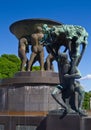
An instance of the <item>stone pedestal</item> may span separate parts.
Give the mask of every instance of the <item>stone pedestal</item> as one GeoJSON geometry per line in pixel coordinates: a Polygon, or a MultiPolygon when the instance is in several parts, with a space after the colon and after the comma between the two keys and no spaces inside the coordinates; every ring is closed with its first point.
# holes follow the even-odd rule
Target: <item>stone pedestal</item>
{"type": "Polygon", "coordinates": [[[91,117],[87,116],[89,117],[81,117],[77,114],[69,114],[62,118],[60,115],[61,114],[48,114],[46,118],[42,120],[44,121],[40,122],[39,127],[38,125],[37,130],[91,130],[91,117]]]}
{"type": "Polygon", "coordinates": [[[1,80],[0,83],[0,129],[3,130],[23,130],[27,129],[36,130],[91,130],[91,124],[90,126],[91,118],[91,117],[80,117],[79,115],[75,114],[69,114],[63,118],[61,118],[60,113],[54,114],[48,111],[53,111],[58,110],[60,106],[57,103],[52,97],[51,95],[51,91],[54,89],[55,85],[59,84],[59,82],[58,73],[52,72],[40,71],[36,71],[38,72],[20,72],[16,74],[15,75],[13,78],[5,79],[1,80]]]}
{"type": "Polygon", "coordinates": [[[38,71],[34,71],[36,72],[20,72],[16,74],[15,75],[13,78],[6,79],[2,80],[1,85],[0,83],[1,88],[0,95],[1,99],[0,106],[0,111],[3,112],[5,111],[15,113],[20,112],[28,114],[30,113],[31,116],[31,114],[33,115],[40,114],[44,114],[44,115],[48,113],[48,111],[55,109],[58,109],[59,106],[53,98],[52,99],[51,93],[53,90],[55,85],[57,85],[59,81],[58,74],[54,72],[38,71]]]}
{"type": "Polygon", "coordinates": [[[29,129],[36,130],[36,129],[41,123],[39,123],[43,121],[41,128],[43,125],[43,128],[45,123],[46,117],[47,115],[50,110],[57,109],[60,107],[52,97],[51,95],[51,91],[54,89],[55,85],[59,84],[59,82],[58,73],[52,72],[40,71],[36,71],[34,72],[17,72],[13,78],[5,79],[1,80],[0,83],[0,129],[5,130],[14,130],[29,129]]]}
{"type": "Polygon", "coordinates": [[[82,118],[81,123],[81,130],[91,130],[91,116],[87,116],[89,117],[82,118]]]}
{"type": "Polygon", "coordinates": [[[70,115],[72,114],[66,116],[63,118],[61,118],[60,114],[58,115],[48,115],[47,124],[47,129],[45,130],[80,130],[80,119],[79,115],[75,114],[70,115]]]}
{"type": "Polygon", "coordinates": [[[44,113],[42,112],[46,113],[51,110],[54,109],[58,109],[59,106],[52,97],[51,94],[52,89],[53,91],[53,87],[51,87],[48,85],[40,85],[36,86],[30,85],[32,86],[24,86],[17,88],[12,88],[14,89],[10,88],[8,90],[8,111],[26,112],[35,113],[33,112],[38,113],[44,113]]]}

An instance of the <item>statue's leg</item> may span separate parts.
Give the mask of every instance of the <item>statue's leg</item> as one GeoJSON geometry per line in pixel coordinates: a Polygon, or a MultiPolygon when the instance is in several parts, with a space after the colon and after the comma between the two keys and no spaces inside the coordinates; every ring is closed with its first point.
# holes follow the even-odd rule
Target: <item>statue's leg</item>
{"type": "Polygon", "coordinates": [[[28,71],[30,71],[30,69],[34,60],[34,58],[35,58],[37,54],[33,52],[31,55],[30,59],[28,63],[28,71]]]}
{"type": "Polygon", "coordinates": [[[77,112],[82,116],[87,116],[87,112],[86,114],[82,109],[82,106],[83,104],[85,91],[84,91],[82,86],[79,84],[78,88],[77,86],[75,90],[78,94],[78,107],[77,112]]]}
{"type": "Polygon", "coordinates": [[[77,57],[73,57],[72,55],[71,60],[71,68],[70,72],[72,75],[75,71],[76,65],[78,58],[77,57]]]}
{"type": "Polygon", "coordinates": [[[76,42],[76,40],[74,41],[70,44],[69,54],[71,61],[71,68],[70,73],[73,74],[74,74],[75,70],[76,66],[77,67],[79,63],[78,60],[79,62],[80,52],[80,47],[79,43],[76,42]]]}
{"type": "Polygon", "coordinates": [[[78,88],[77,86],[75,90],[78,94],[78,109],[81,110],[82,109],[82,105],[84,100],[84,93],[85,93],[83,89],[82,88],[78,86],[78,88]]]}
{"type": "Polygon", "coordinates": [[[40,52],[40,58],[39,56],[40,60],[40,70],[44,70],[44,51],[40,52]]]}
{"type": "Polygon", "coordinates": [[[54,71],[54,67],[52,61],[51,64],[51,68],[49,68],[53,71],[54,71]]]}
{"type": "Polygon", "coordinates": [[[51,54],[50,64],[50,68],[53,72],[54,70],[53,62],[55,59],[53,55],[52,55],[51,54]]]}
{"type": "Polygon", "coordinates": [[[76,112],[76,104],[75,99],[76,101],[75,96],[75,92],[73,92],[73,95],[72,93],[69,99],[70,109],[69,110],[71,113],[76,112]]]}
{"type": "Polygon", "coordinates": [[[24,67],[25,69],[25,65],[28,59],[27,60],[26,54],[23,50],[20,57],[21,61],[21,64],[20,71],[25,71],[24,67]]]}
{"type": "Polygon", "coordinates": [[[51,54],[49,54],[46,60],[47,69],[49,72],[50,69],[51,64],[50,66],[51,63],[50,62],[50,58],[51,54]]]}
{"type": "Polygon", "coordinates": [[[60,90],[57,86],[52,93],[51,96],[52,94],[52,96],[60,106],[66,110],[68,109],[66,104],[64,102],[62,98],[62,96],[60,100],[58,97],[59,93],[61,97],[62,93],[61,88],[60,90]]]}
{"type": "Polygon", "coordinates": [[[26,65],[26,72],[28,69],[28,62],[29,62],[27,58],[26,65]]]}

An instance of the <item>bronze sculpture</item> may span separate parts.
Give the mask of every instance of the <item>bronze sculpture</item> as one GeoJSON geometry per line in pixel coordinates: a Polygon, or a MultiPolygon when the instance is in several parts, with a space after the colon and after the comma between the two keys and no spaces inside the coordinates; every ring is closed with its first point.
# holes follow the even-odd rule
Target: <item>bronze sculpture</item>
{"type": "Polygon", "coordinates": [[[28,64],[28,70],[29,72],[34,62],[34,60],[37,56],[38,57],[37,60],[39,61],[40,65],[40,69],[43,70],[44,70],[44,53],[43,46],[44,45],[40,44],[40,40],[43,38],[44,34],[42,33],[42,29],[39,25],[36,29],[35,34],[34,32],[31,36],[31,40],[32,48],[31,46],[32,53],[30,57],[30,60],[28,64]]]}
{"type": "Polygon", "coordinates": [[[20,57],[21,61],[20,71],[25,71],[25,66],[26,64],[26,69],[27,71],[28,63],[28,59],[26,55],[26,53],[30,52],[29,51],[28,42],[26,38],[24,37],[23,37],[19,39],[18,52],[18,56],[20,57]]]}
{"type": "Polygon", "coordinates": [[[69,61],[68,60],[67,54],[63,53],[61,53],[58,58],[58,62],[60,63],[58,63],[60,67],[59,70],[59,74],[60,72],[61,77],[59,77],[61,82],[59,86],[58,84],[52,93],[53,98],[64,108],[64,113],[62,114],[73,113],[74,111],[78,113],[82,116],[86,116],[86,112],[85,114],[82,109],[82,105],[84,98],[84,91],[83,87],[78,80],[77,82],[76,79],[78,79],[82,76],[81,75],[77,68],[75,70],[74,74],[70,74],[70,69],[71,65],[69,61]],[[75,103],[75,92],[79,93],[78,94],[78,107],[75,103]],[[63,94],[60,96],[62,96],[62,100],[57,99],[58,93],[59,93],[63,94]],[[66,104],[66,99],[70,100],[69,101],[69,105],[66,104]]]}
{"type": "Polygon", "coordinates": [[[70,73],[74,73],[73,71],[75,66],[78,66],[83,55],[85,50],[88,43],[87,40],[88,34],[85,29],[86,28],[80,27],[82,26],[70,25],[63,25],[57,26],[59,27],[54,26],[51,28],[50,28],[46,25],[44,23],[43,27],[45,36],[44,34],[44,37],[43,42],[46,43],[47,47],[47,48],[51,48],[52,46],[52,54],[53,52],[57,55],[58,55],[57,52],[58,54],[59,49],[61,46],[65,46],[65,50],[64,51],[65,53],[68,49],[69,53],[69,54],[71,61],[71,69],[70,73]],[[82,46],[82,50],[80,50],[81,44],[82,46]]]}
{"type": "MultiPolygon", "coordinates": [[[[14,23],[10,26],[10,31],[16,36],[19,41],[20,41],[21,38],[23,38],[27,39],[28,45],[32,46],[32,51],[37,49],[34,49],[34,45],[33,40],[31,43],[31,39],[33,39],[33,34],[36,33],[35,31],[38,26],[41,27],[42,27],[42,26],[44,23],[49,25],[51,27],[55,25],[56,26],[61,25],[61,23],[48,19],[43,19],[37,18],[37,19],[36,18],[32,19],[26,19],[19,21],[18,21],[14,23]]],[[[43,66],[44,62],[43,64],[44,61],[43,60],[44,56],[43,56],[43,58],[42,55],[45,55],[43,53],[43,51],[41,53],[41,56],[39,55],[39,54],[35,56],[34,57],[35,53],[33,55],[33,52],[31,56],[30,54],[31,60],[32,61],[28,61],[31,63],[27,64],[30,66],[26,69],[29,71],[31,70],[31,68],[36,61],[39,61],[41,65],[41,70],[44,70],[44,64],[43,66]],[[42,60],[41,58],[39,58],[42,57],[42,60]]],[[[43,50],[43,45],[41,43],[40,45],[43,50]]],[[[37,53],[39,49],[40,50],[39,48],[37,51],[37,53]]],[[[22,69],[19,70],[22,71],[22,69]]],[[[25,56],[26,58],[26,53],[25,56]]],[[[22,59],[21,60],[22,62],[22,59]]]]}
{"type": "Polygon", "coordinates": [[[46,71],[54,71],[53,61],[55,60],[54,56],[50,53],[49,53],[44,64],[44,67],[46,71]]]}
{"type": "Polygon", "coordinates": [[[88,34],[85,29],[80,26],[66,25],[62,25],[58,27],[53,26],[55,27],[50,28],[46,25],[44,24],[43,28],[44,30],[44,35],[45,35],[43,39],[42,40],[47,48],[49,49],[49,51],[55,58],[58,64],[58,68],[60,84],[55,88],[52,94],[53,98],[64,108],[63,116],[64,115],[68,113],[73,111],[71,110],[73,110],[78,113],[82,116],[86,116],[88,114],[85,114],[82,110],[82,103],[84,99],[84,92],[80,83],[81,82],[79,82],[75,80],[81,78],[81,74],[77,67],[79,64],[85,50],[88,42],[87,41],[88,34]],[[70,63],[67,58],[67,54],[59,53],[59,49],[61,46],[65,46],[65,50],[63,52],[69,51],[70,63]],[[76,106],[75,101],[75,92],[79,93],[78,94],[78,106],[76,106]],[[59,89],[62,96],[61,100],[59,100],[57,99],[57,95],[59,91],[59,89]],[[68,106],[65,101],[68,97],[69,100],[70,108],[68,106]],[[80,46],[82,45],[82,50],[80,50],[80,46]]]}
{"type": "Polygon", "coordinates": [[[85,114],[82,110],[82,102],[84,98],[84,92],[81,85],[80,86],[80,82],[79,82],[74,79],[78,79],[82,77],[81,76],[80,72],[77,67],[78,67],[79,64],[85,50],[88,42],[87,41],[88,34],[84,28],[80,26],[66,25],[62,25],[58,27],[52,26],[54,27],[50,28],[46,25],[44,23],[43,27],[44,31],[44,36],[42,40],[42,41],[46,47],[56,60],[58,64],[58,68],[59,76],[60,83],[53,92],[52,95],[53,97],[64,109],[63,115],[67,114],[69,111],[69,109],[65,102],[66,98],[70,99],[69,100],[71,110],[72,109],[76,112],[78,112],[81,116],[85,116],[88,114],[85,114]],[[69,51],[70,62],[68,61],[67,56],[68,55],[60,56],[59,49],[61,46],[65,46],[65,50],[63,52],[69,51]],[[62,97],[63,101],[57,99],[56,94],[57,93],[59,88],[62,94],[62,97]],[[78,109],[76,106],[74,99],[75,92],[79,93],[78,94],[78,109]],[[80,46],[82,45],[82,50],[80,50],[80,46]]]}
{"type": "MultiPolygon", "coordinates": [[[[11,30],[16,36],[20,41],[21,36],[22,37],[26,39],[27,39],[26,45],[31,45],[32,47],[32,55],[30,56],[30,60],[28,64],[28,69],[26,70],[30,71],[32,66],[37,60],[40,62],[41,70],[44,70],[44,52],[43,47],[45,46],[48,53],[49,54],[47,58],[45,63],[46,69],[47,70],[49,71],[52,67],[53,63],[52,65],[53,60],[56,60],[58,65],[59,79],[60,83],[54,90],[52,94],[53,98],[64,108],[64,115],[73,110],[74,111],[78,113],[82,116],[86,116],[86,115],[82,110],[82,102],[84,98],[84,90],[81,88],[83,88],[80,83],[80,82],[75,79],[79,79],[81,76],[81,74],[79,70],[78,71],[78,66],[81,60],[85,50],[88,43],[87,41],[88,35],[88,34],[84,28],[80,26],[74,25],[66,25],[59,23],[51,21],[41,19],[33,20],[35,19],[31,20],[24,20],[24,26],[21,20],[19,22],[17,27],[17,22],[13,25],[11,26],[11,30]],[[62,95],[63,102],[57,99],[56,95],[59,91],[63,94],[62,95]],[[78,94],[78,109],[77,106],[76,107],[74,96],[75,98],[75,92],[79,93],[78,94]],[[66,47],[65,48],[61,53],[61,55],[59,51],[62,46],[66,47]],[[68,107],[66,103],[66,99],[70,100],[69,101],[69,106],[71,107],[68,107]],[[68,52],[68,56],[70,57],[70,61],[68,61],[67,56],[67,54],[64,54],[64,52],[66,53],[68,52]],[[35,27],[37,29],[35,33],[34,31],[35,27]],[[17,28],[19,28],[18,31],[17,30],[16,32],[17,28]],[[81,48],[82,45],[82,50],[81,48]]],[[[23,68],[24,66],[27,58],[25,56],[24,64],[23,62],[23,68]]],[[[22,56],[20,56],[21,60],[22,62],[22,56]]],[[[20,70],[24,70],[24,68],[20,70]]],[[[25,54],[27,53],[22,53],[25,54]]]]}

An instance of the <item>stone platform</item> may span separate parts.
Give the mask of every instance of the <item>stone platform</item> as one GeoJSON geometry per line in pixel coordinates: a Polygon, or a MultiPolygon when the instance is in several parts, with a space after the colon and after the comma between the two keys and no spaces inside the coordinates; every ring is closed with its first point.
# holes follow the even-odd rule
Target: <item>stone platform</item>
{"type": "MultiPolygon", "coordinates": [[[[87,116],[89,117],[81,117],[77,114],[69,114],[63,118],[62,119],[60,115],[48,115],[46,125],[46,130],[91,130],[91,117],[87,116]]],[[[40,130],[42,130],[41,128],[40,130]]]]}
{"type": "Polygon", "coordinates": [[[91,130],[91,124],[90,126],[91,118],[91,117],[80,117],[79,115],[75,114],[69,114],[63,118],[60,118],[60,112],[59,114],[55,114],[49,113],[49,111],[56,110],[58,110],[60,106],[56,103],[56,101],[52,98],[51,93],[55,86],[55,85],[59,84],[59,82],[58,73],[52,72],[41,71],[37,71],[37,72],[17,72],[13,78],[5,79],[1,80],[0,83],[0,130],[29,130],[27,129],[36,130],[91,130]]]}
{"type": "Polygon", "coordinates": [[[26,113],[25,116],[28,112],[28,114],[33,115],[39,115],[39,113],[43,115],[47,114],[48,112],[49,111],[53,109],[58,109],[59,106],[53,98],[52,99],[51,93],[56,85],[57,85],[59,81],[58,77],[58,73],[52,72],[40,71],[36,71],[34,72],[20,72],[16,73],[14,77],[12,78],[7,79],[3,79],[0,84],[1,89],[0,90],[0,111],[3,112],[18,113],[26,113]]]}
{"type": "Polygon", "coordinates": [[[25,85],[36,85],[40,84],[39,85],[43,84],[46,85],[52,85],[50,86],[59,84],[59,77],[58,73],[51,71],[33,71],[31,72],[19,72],[15,74],[13,78],[8,78],[0,80],[0,87],[7,87],[7,86],[11,87],[16,86],[16,87],[20,87],[20,85],[24,86],[25,85]]]}
{"type": "Polygon", "coordinates": [[[47,115],[49,110],[56,109],[58,109],[59,106],[58,105],[54,100],[51,95],[51,91],[53,90],[54,86],[58,84],[59,82],[58,73],[52,72],[40,71],[37,71],[33,72],[19,72],[15,74],[13,78],[4,79],[0,81],[0,130],[23,130],[28,129],[35,130],[38,126],[42,120],[44,120],[41,126],[42,127],[46,127],[44,126],[46,115],[47,115]]]}
{"type": "Polygon", "coordinates": [[[0,115],[0,130],[91,130],[91,117],[80,117],[79,115],[75,114],[69,114],[63,118],[62,119],[60,115],[49,115],[51,114],[44,116],[33,116],[27,115],[29,116],[9,115],[0,115]]]}

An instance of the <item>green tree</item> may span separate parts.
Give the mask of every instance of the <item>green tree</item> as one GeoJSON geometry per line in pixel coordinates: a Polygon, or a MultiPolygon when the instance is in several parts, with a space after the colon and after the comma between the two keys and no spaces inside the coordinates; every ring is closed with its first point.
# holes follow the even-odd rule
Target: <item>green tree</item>
{"type": "Polygon", "coordinates": [[[18,70],[19,72],[20,66],[20,60],[16,55],[10,54],[11,55],[7,54],[4,54],[0,56],[0,78],[2,79],[3,78],[7,78],[12,77],[18,70]]]}
{"type": "Polygon", "coordinates": [[[85,92],[84,100],[83,104],[83,108],[87,110],[91,109],[90,108],[90,102],[91,92],[85,92]]]}
{"type": "Polygon", "coordinates": [[[32,69],[32,71],[36,71],[40,70],[40,66],[33,66],[32,69]]]}

